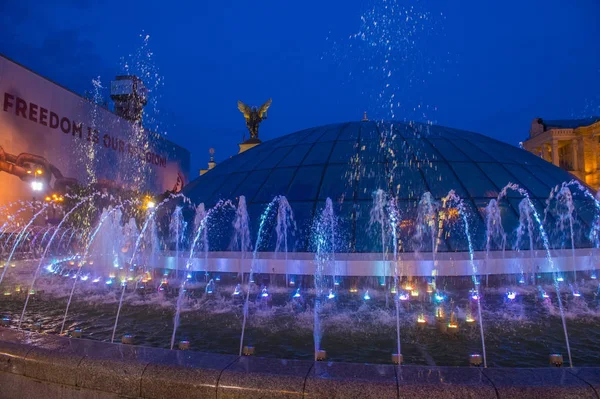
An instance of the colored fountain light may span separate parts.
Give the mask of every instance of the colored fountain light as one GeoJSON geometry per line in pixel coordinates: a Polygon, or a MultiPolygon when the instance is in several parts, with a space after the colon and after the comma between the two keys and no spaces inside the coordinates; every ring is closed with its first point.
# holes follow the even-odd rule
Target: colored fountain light
{"type": "Polygon", "coordinates": [[[355,287],[351,287],[349,290],[350,293],[357,293],[358,291],[359,290],[355,287]]]}
{"type": "Polygon", "coordinates": [[[581,293],[578,291],[573,291],[573,296],[577,298],[581,297],[581,293]]]}
{"type": "Polygon", "coordinates": [[[541,297],[544,299],[548,299],[549,297],[549,295],[544,291],[541,292],[541,297]]]}
{"type": "Polygon", "coordinates": [[[475,320],[471,314],[467,314],[465,320],[466,323],[471,323],[475,322],[475,320]]]}
{"type": "Polygon", "coordinates": [[[475,301],[478,301],[480,297],[479,296],[478,291],[474,290],[471,290],[470,293],[470,298],[475,301]]]}
{"type": "Polygon", "coordinates": [[[98,283],[100,281],[100,277],[96,277],[98,278],[95,278],[91,281],[94,283],[98,283]]]}
{"type": "Polygon", "coordinates": [[[333,293],[333,289],[332,291],[330,288],[329,293],[327,297],[329,299],[333,299],[335,298],[335,294],[333,293]]]}
{"type": "Polygon", "coordinates": [[[295,281],[293,279],[289,281],[289,285],[294,286],[295,285],[295,281]]]}
{"type": "Polygon", "coordinates": [[[300,298],[301,296],[300,292],[300,288],[298,288],[295,292],[293,296],[293,298],[300,298]]]}
{"type": "Polygon", "coordinates": [[[241,294],[241,285],[239,284],[237,284],[232,295],[235,296],[240,296],[241,294]]]}
{"type": "Polygon", "coordinates": [[[419,295],[419,291],[415,289],[416,290],[412,290],[411,292],[411,296],[414,297],[418,297],[419,295]]]}
{"type": "Polygon", "coordinates": [[[417,319],[417,323],[419,324],[423,324],[427,323],[427,321],[424,314],[422,313],[420,314],[419,315],[417,319]]]}
{"type": "Polygon", "coordinates": [[[109,280],[106,280],[105,284],[107,285],[111,285],[113,284],[113,280],[111,279],[107,279],[109,280]]]}
{"type": "Polygon", "coordinates": [[[405,301],[409,300],[409,294],[404,292],[402,293],[400,293],[399,297],[400,301],[405,301]]]}
{"type": "Polygon", "coordinates": [[[368,289],[363,296],[363,298],[366,302],[366,300],[370,300],[371,298],[369,294],[368,289]]]}
{"type": "Polygon", "coordinates": [[[556,279],[556,281],[561,282],[565,281],[564,280],[564,279],[563,277],[559,275],[556,279]]]}
{"type": "Polygon", "coordinates": [[[186,276],[187,279],[191,279],[192,278],[192,274],[190,273],[189,272],[186,276]]]}
{"type": "Polygon", "coordinates": [[[442,293],[438,291],[434,296],[435,301],[439,303],[439,302],[443,302],[445,299],[445,297],[442,293]]]}
{"type": "Polygon", "coordinates": [[[508,291],[506,294],[507,299],[511,301],[515,299],[517,295],[516,292],[512,291],[508,291]]]}
{"type": "Polygon", "coordinates": [[[266,287],[264,288],[263,288],[261,292],[261,296],[262,298],[266,298],[269,297],[269,294],[266,287]]]}
{"type": "Polygon", "coordinates": [[[597,274],[595,272],[591,274],[590,278],[594,280],[598,279],[597,278],[597,274]]]}

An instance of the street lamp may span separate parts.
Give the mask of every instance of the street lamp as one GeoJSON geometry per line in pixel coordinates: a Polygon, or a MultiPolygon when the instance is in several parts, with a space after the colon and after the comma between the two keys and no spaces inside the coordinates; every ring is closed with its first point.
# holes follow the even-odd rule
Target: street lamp
{"type": "Polygon", "coordinates": [[[31,187],[33,191],[42,191],[43,189],[43,183],[40,181],[35,181],[35,180],[31,182],[31,187]]]}

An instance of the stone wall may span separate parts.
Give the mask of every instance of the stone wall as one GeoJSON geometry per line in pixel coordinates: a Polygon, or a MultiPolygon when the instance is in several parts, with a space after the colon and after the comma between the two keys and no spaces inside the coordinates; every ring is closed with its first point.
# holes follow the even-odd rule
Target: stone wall
{"type": "Polygon", "coordinates": [[[598,398],[597,390],[600,385],[600,369],[592,368],[493,369],[380,365],[288,360],[176,351],[69,338],[5,329],[0,329],[0,398],[236,398],[479,398],[507,397],[512,399],[537,397],[578,398],[598,398]]]}

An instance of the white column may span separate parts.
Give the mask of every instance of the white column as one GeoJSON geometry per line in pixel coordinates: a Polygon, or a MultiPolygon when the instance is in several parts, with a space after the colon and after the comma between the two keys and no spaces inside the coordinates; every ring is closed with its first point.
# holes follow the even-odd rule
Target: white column
{"type": "Polygon", "coordinates": [[[552,141],[552,162],[555,166],[559,166],[560,164],[559,160],[558,147],[558,140],[554,139],[552,141]]]}
{"type": "Polygon", "coordinates": [[[578,171],[579,169],[578,156],[578,141],[577,139],[573,139],[571,140],[572,154],[572,167],[573,171],[578,171]]]}

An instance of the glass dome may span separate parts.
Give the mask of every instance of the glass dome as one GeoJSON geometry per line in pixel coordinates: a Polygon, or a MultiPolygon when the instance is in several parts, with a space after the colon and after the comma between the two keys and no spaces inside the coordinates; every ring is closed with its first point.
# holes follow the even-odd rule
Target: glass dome
{"type": "MultiPolygon", "coordinates": [[[[560,224],[559,217],[547,209],[547,200],[553,188],[574,178],[567,172],[526,151],[476,133],[439,126],[411,123],[361,121],[328,125],[304,130],[265,142],[218,165],[186,186],[183,192],[195,202],[211,207],[221,199],[236,200],[240,195],[246,196],[253,240],[256,238],[259,217],[269,202],[277,195],[285,195],[293,209],[297,228],[289,248],[296,252],[311,251],[310,235],[314,217],[323,207],[328,197],[332,199],[338,219],[337,252],[381,252],[381,241],[369,224],[374,192],[379,188],[395,196],[402,220],[400,232],[401,250],[407,252],[416,251],[414,238],[418,203],[424,193],[429,192],[438,201],[454,190],[464,201],[469,214],[471,236],[476,250],[485,249],[485,208],[508,183],[516,183],[528,192],[547,230],[554,248],[571,247],[570,241],[566,244],[564,229],[554,228],[560,224]]],[[[590,247],[589,232],[594,218],[592,201],[578,189],[572,188],[577,247],[590,247]]],[[[504,230],[507,236],[506,250],[514,249],[516,230],[519,225],[519,203],[524,196],[514,191],[508,191],[506,198],[499,202],[504,230]]],[[[463,228],[457,223],[441,236],[438,251],[467,251],[468,247],[463,228]]],[[[220,231],[211,233],[211,250],[230,250],[231,224],[219,217],[220,231]]],[[[259,251],[273,251],[275,246],[274,228],[267,228],[259,251]]],[[[522,240],[521,250],[529,249],[529,238],[522,240]]],[[[533,245],[541,247],[537,236],[533,245]]]]}

